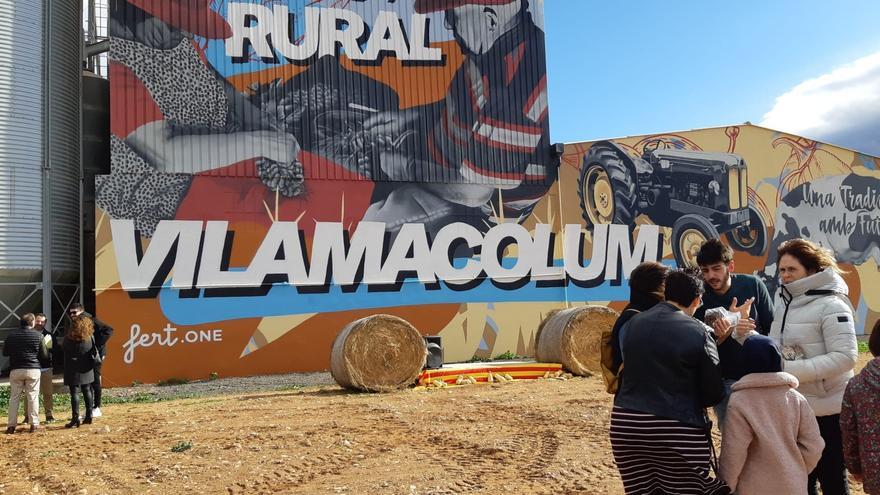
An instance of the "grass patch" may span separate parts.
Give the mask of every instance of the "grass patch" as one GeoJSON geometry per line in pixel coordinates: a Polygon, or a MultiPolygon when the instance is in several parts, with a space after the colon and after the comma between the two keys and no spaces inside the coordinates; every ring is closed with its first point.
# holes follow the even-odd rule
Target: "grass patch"
{"type": "Polygon", "coordinates": [[[513,360],[524,359],[528,356],[517,355],[519,354],[511,353],[509,350],[505,352],[494,357],[493,360],[513,360]]]}
{"type": "MultiPolygon", "coordinates": [[[[58,414],[54,411],[65,410],[71,410],[70,402],[70,398],[69,394],[63,393],[58,393],[53,395],[53,414],[58,418],[58,414]]],[[[0,417],[4,417],[8,414],[10,399],[11,387],[4,387],[0,389],[0,417]]],[[[42,416],[44,409],[42,394],[38,394],[38,408],[42,416]]],[[[19,417],[23,417],[24,411],[24,396],[22,396],[19,405],[19,417]]]]}
{"type": "Polygon", "coordinates": [[[173,400],[177,400],[191,398],[194,396],[190,394],[183,394],[165,397],[156,394],[144,393],[138,392],[130,395],[118,396],[109,396],[105,395],[102,399],[102,402],[114,404],[131,404],[152,403],[173,400]]]}
{"type": "MultiPolygon", "coordinates": [[[[188,399],[196,396],[192,394],[179,394],[168,396],[162,396],[155,394],[140,392],[128,395],[116,396],[109,394],[105,391],[102,400],[102,404],[136,404],[153,403],[166,401],[188,399]]],[[[59,413],[71,411],[70,397],[67,393],[56,393],[53,397],[53,413],[56,418],[60,417],[59,413]]],[[[10,391],[9,387],[0,388],[0,417],[5,417],[8,412],[10,395],[10,391]]],[[[39,401],[40,402],[39,409],[42,417],[44,409],[41,395],[39,401]]],[[[23,417],[23,401],[21,401],[19,408],[19,416],[23,417]]],[[[84,408],[82,401],[80,407],[84,408]]]]}
{"type": "Polygon", "coordinates": [[[520,355],[513,353],[508,350],[505,352],[494,357],[480,357],[475,355],[469,360],[465,362],[472,363],[487,362],[499,360],[515,360],[528,359],[528,356],[520,355]]]}
{"type": "Polygon", "coordinates": [[[171,451],[175,453],[179,453],[184,452],[192,448],[192,442],[188,441],[180,441],[171,447],[171,451]]]}
{"type": "Polygon", "coordinates": [[[860,353],[868,353],[869,351],[868,342],[866,341],[859,341],[858,344],[858,349],[860,353]]]}

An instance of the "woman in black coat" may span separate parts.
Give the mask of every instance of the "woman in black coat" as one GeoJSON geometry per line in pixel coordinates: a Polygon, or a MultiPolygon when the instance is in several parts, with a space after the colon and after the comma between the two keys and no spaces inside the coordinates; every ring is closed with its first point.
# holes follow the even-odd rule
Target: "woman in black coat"
{"type": "Polygon", "coordinates": [[[65,336],[62,344],[64,353],[64,384],[68,386],[71,398],[72,412],[72,420],[64,426],[68,428],[80,426],[78,388],[80,389],[85,401],[85,416],[81,423],[92,424],[92,409],[93,405],[91,384],[94,380],[94,361],[92,356],[94,347],[93,332],[93,322],[89,317],[75,316],[69,330],[65,336]]]}

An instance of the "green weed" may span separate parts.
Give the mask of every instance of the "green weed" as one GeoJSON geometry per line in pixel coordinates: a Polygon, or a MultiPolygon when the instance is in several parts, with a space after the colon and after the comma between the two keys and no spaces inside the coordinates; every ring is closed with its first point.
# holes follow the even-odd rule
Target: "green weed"
{"type": "Polygon", "coordinates": [[[511,353],[509,350],[505,352],[494,357],[493,360],[514,360],[526,358],[526,356],[522,356],[517,354],[511,353]]]}
{"type": "Polygon", "coordinates": [[[192,442],[188,441],[180,441],[171,447],[171,451],[177,453],[184,452],[192,448],[192,442]]]}

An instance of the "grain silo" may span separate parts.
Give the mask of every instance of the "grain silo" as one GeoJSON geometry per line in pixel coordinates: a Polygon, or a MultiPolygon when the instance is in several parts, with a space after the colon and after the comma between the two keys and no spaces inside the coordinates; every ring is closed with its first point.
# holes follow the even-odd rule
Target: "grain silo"
{"type": "Polygon", "coordinates": [[[10,328],[17,326],[17,315],[30,311],[42,311],[57,322],[63,309],[80,298],[81,162],[80,112],[82,31],[81,24],[82,9],[79,1],[0,0],[0,64],[4,69],[0,84],[0,341],[10,328]]]}

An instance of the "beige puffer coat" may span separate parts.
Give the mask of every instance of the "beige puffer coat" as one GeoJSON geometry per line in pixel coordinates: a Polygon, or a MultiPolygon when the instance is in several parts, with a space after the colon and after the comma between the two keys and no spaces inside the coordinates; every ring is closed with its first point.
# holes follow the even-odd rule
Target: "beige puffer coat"
{"type": "Polygon", "coordinates": [[[827,269],[780,287],[776,297],[774,319],[769,335],[782,348],[786,346],[799,346],[803,351],[803,357],[784,361],[784,371],[795,376],[800,383],[798,391],[805,396],[817,416],[840,414],[843,394],[848,381],[852,376],[858,353],[854,327],[853,308],[847,296],[848,288],[842,278],[832,270],[827,269]]]}

